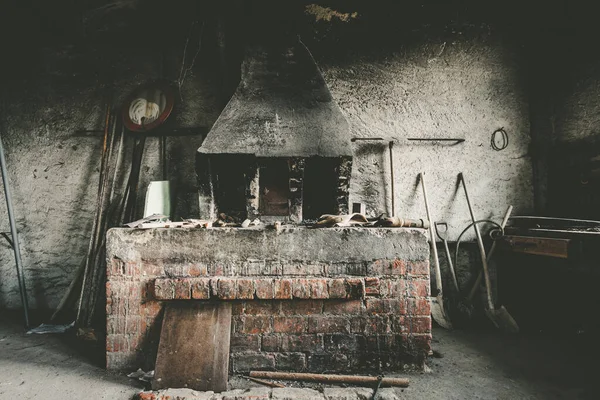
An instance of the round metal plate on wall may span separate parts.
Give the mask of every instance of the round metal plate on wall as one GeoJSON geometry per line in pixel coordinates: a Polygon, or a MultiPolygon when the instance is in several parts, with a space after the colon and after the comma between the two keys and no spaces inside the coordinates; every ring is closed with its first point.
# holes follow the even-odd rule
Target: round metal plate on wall
{"type": "Polygon", "coordinates": [[[138,88],[128,97],[123,106],[122,112],[124,124],[130,131],[137,132],[144,132],[149,131],[163,124],[169,116],[172,111],[174,104],[174,94],[172,89],[165,83],[151,83],[138,88]]]}

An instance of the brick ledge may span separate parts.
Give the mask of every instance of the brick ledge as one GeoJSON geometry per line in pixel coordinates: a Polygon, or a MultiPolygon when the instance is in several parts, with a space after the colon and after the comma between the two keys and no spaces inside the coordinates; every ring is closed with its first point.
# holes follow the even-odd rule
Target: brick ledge
{"type": "Polygon", "coordinates": [[[202,300],[216,299],[223,300],[250,300],[257,299],[261,300],[324,299],[359,299],[369,296],[379,296],[379,278],[239,278],[217,278],[157,278],[154,282],[154,299],[159,300],[185,300],[189,299],[202,300]]]}

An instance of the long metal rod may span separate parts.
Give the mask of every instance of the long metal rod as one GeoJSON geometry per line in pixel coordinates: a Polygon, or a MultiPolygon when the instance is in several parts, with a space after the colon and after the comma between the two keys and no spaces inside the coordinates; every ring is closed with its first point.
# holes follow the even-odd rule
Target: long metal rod
{"type": "Polygon", "coordinates": [[[103,186],[103,179],[105,172],[106,155],[107,151],[109,127],[111,111],[111,104],[107,102],[106,109],[104,135],[102,147],[101,160],[99,179],[99,183],[97,195],[95,211],[90,238],[88,245],[88,251],[86,255],[86,262],[83,275],[81,291],[79,298],[76,319],[78,325],[81,325],[82,313],[84,306],[84,297],[88,289],[90,269],[93,268],[91,264],[93,260],[93,253],[98,240],[99,230],[99,217],[101,210],[101,197],[103,186]]]}
{"type": "Polygon", "coordinates": [[[432,220],[429,205],[426,187],[424,179],[424,173],[420,173],[419,177],[421,182],[425,204],[426,210],[426,214],[429,221],[429,230],[431,245],[431,250],[433,254],[436,285],[438,290],[438,296],[441,296],[443,292],[442,287],[441,271],[440,268],[434,229],[434,221],[432,220]]]}
{"type": "Polygon", "coordinates": [[[13,210],[11,189],[9,183],[3,144],[0,134],[0,163],[3,181],[8,214],[13,244],[13,248],[14,252],[17,271],[21,300],[24,311],[25,328],[29,328],[29,320],[28,303],[23,269],[17,228],[13,210]]]}
{"type": "Polygon", "coordinates": [[[392,209],[391,216],[396,216],[395,199],[394,177],[393,155],[393,141],[390,141],[389,144],[390,169],[391,191],[391,205],[392,209]]]}
{"type": "Polygon", "coordinates": [[[487,294],[488,306],[493,313],[494,309],[494,303],[492,298],[491,287],[492,289],[488,268],[487,258],[485,249],[483,244],[483,240],[478,226],[474,214],[470,200],[464,177],[462,173],[459,174],[459,179],[462,183],[470,214],[472,219],[478,245],[480,251],[480,255],[483,268],[484,277],[487,290],[487,294]]]}

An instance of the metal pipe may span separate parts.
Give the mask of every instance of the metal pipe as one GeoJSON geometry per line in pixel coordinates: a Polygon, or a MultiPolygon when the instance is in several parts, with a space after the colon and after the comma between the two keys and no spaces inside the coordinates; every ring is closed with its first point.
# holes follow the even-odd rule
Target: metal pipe
{"type": "Polygon", "coordinates": [[[440,271],[439,259],[436,242],[434,228],[434,221],[432,220],[429,205],[426,187],[424,180],[424,173],[420,173],[419,177],[422,187],[424,200],[425,202],[426,214],[429,221],[429,230],[431,245],[431,250],[433,255],[434,263],[435,279],[437,288],[440,296],[441,296],[443,292],[442,288],[441,269],[440,271]]]}
{"type": "Polygon", "coordinates": [[[28,305],[25,282],[22,264],[20,248],[16,223],[13,209],[11,192],[8,177],[3,145],[0,134],[0,164],[2,175],[5,195],[13,244],[13,248],[15,257],[21,300],[24,310],[25,327],[29,328],[29,320],[28,305]]]}
{"type": "Polygon", "coordinates": [[[485,282],[487,290],[487,294],[488,306],[493,313],[494,309],[494,303],[492,298],[491,287],[491,282],[489,274],[488,267],[486,252],[483,244],[483,240],[478,226],[477,225],[472,206],[470,200],[464,177],[462,173],[459,173],[459,179],[462,183],[465,194],[470,215],[473,222],[473,229],[474,227],[477,242],[480,252],[481,261],[482,263],[485,282]]]}
{"type": "Polygon", "coordinates": [[[391,189],[391,201],[392,209],[391,216],[396,216],[395,201],[394,176],[393,157],[393,141],[390,141],[389,144],[390,169],[391,189]]]}
{"type": "Polygon", "coordinates": [[[408,141],[452,141],[458,143],[466,142],[464,138],[407,138],[408,141]]]}

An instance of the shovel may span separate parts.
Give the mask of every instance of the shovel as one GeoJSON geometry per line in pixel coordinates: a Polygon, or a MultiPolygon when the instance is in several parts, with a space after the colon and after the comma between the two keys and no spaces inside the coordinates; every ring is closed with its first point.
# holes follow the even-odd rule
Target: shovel
{"type": "Polygon", "coordinates": [[[430,210],[427,195],[426,186],[424,180],[424,173],[420,173],[419,178],[421,182],[426,210],[427,217],[429,221],[429,230],[431,249],[433,255],[435,276],[436,284],[438,292],[436,297],[431,296],[431,310],[433,319],[441,326],[446,329],[452,329],[452,325],[445,311],[443,297],[442,282],[439,261],[436,244],[436,240],[434,230],[434,224],[430,214],[430,210]]]}
{"type": "Polygon", "coordinates": [[[461,172],[458,177],[463,186],[470,214],[472,219],[483,267],[483,272],[487,294],[488,307],[486,313],[488,317],[496,327],[510,333],[517,333],[519,328],[516,322],[503,305],[496,309],[492,297],[492,288],[489,273],[486,254],[481,235],[473,211],[469,197],[464,177],[461,172]]]}
{"type": "Polygon", "coordinates": [[[451,273],[452,279],[453,284],[457,294],[460,294],[460,291],[455,271],[450,251],[448,244],[447,235],[448,227],[447,223],[436,222],[435,225],[436,234],[442,241],[444,245],[445,252],[448,263],[449,269],[451,273]]]}

